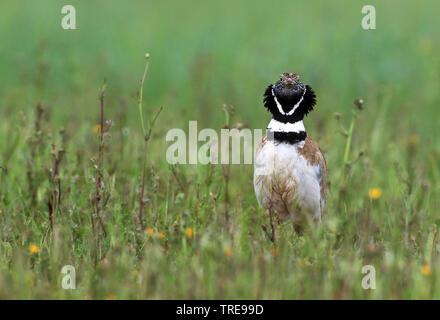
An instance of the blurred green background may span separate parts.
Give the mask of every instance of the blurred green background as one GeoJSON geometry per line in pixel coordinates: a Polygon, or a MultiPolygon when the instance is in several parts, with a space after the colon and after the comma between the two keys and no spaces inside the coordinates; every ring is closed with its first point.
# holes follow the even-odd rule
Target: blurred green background
{"type": "MultiPolygon", "coordinates": [[[[208,125],[218,124],[218,108],[222,103],[235,104],[240,115],[254,126],[262,127],[268,118],[261,104],[261,96],[266,85],[277,80],[280,73],[287,71],[299,73],[304,81],[314,87],[318,97],[318,111],[314,116],[325,119],[334,111],[347,111],[354,96],[379,99],[387,92],[392,91],[391,115],[400,115],[400,121],[394,125],[397,132],[419,129],[427,133],[426,139],[439,133],[436,103],[438,99],[438,47],[439,23],[436,17],[438,6],[435,1],[427,1],[421,6],[411,1],[370,1],[377,9],[377,30],[366,31],[361,28],[361,9],[366,3],[362,1],[232,1],[130,1],[130,5],[117,1],[75,1],[78,30],[62,30],[61,25],[61,7],[66,3],[45,0],[36,2],[3,1],[1,5],[2,17],[0,22],[1,44],[1,93],[4,109],[13,104],[13,110],[23,109],[39,100],[49,103],[64,122],[73,114],[87,118],[91,102],[86,98],[96,95],[96,88],[107,78],[110,94],[116,97],[127,96],[138,88],[144,62],[143,55],[149,51],[153,60],[146,84],[146,95],[148,106],[166,105],[173,98],[167,113],[173,126],[181,125],[181,118],[175,115],[182,113],[188,118],[203,121],[208,125]],[[34,86],[43,71],[45,76],[40,89],[34,86]]],[[[378,106],[375,114],[387,112],[378,106]]],[[[112,113],[117,105],[111,105],[112,113]]]]}
{"type": "Polygon", "coordinates": [[[419,265],[429,265],[435,277],[439,199],[440,103],[439,1],[370,0],[256,1],[131,1],[41,0],[0,2],[0,166],[8,169],[1,174],[0,211],[2,247],[0,296],[8,298],[103,298],[114,295],[118,298],[396,298],[439,297],[440,283],[420,272],[419,265]],[[305,121],[308,133],[321,145],[329,165],[329,190],[327,227],[316,238],[296,239],[289,230],[282,232],[276,251],[261,231],[261,215],[253,193],[251,165],[233,169],[230,185],[233,233],[227,233],[213,216],[220,215],[223,187],[221,168],[216,167],[211,182],[207,166],[180,166],[181,176],[189,190],[181,191],[165,159],[165,133],[172,128],[188,129],[188,120],[198,120],[199,126],[220,129],[224,122],[222,104],[235,105],[234,121],[252,128],[264,128],[271,118],[262,105],[262,95],[267,85],[276,82],[281,72],[295,72],[316,91],[318,104],[305,121]],[[106,182],[113,189],[104,218],[110,235],[91,242],[88,215],[90,211],[90,158],[96,155],[97,145],[93,128],[99,120],[98,91],[105,78],[108,84],[105,103],[105,117],[115,123],[105,157],[106,182]],[[165,233],[166,244],[146,237],[137,224],[137,193],[143,148],[136,100],[147,51],[152,57],[144,89],[144,111],[148,120],[159,107],[163,106],[150,146],[147,194],[152,203],[146,210],[146,225],[165,233]],[[61,164],[60,178],[67,191],[63,193],[61,213],[54,222],[63,241],[50,240],[47,216],[51,143],[62,144],[58,131],[64,127],[67,134],[66,161],[61,164]],[[350,159],[362,151],[365,156],[352,168],[349,185],[343,198],[337,191],[343,168],[344,139],[333,113],[339,113],[345,127],[350,121],[354,98],[363,97],[366,106],[355,126],[350,159]],[[59,289],[53,272],[68,260],[82,267],[82,291],[72,294],[59,289]],[[370,295],[359,287],[359,267],[374,260],[383,276],[380,289],[370,295]],[[29,155],[34,133],[35,107],[41,101],[46,114],[41,132],[40,153],[29,155]],[[367,4],[376,6],[377,30],[363,30],[361,8],[367,4]],[[75,5],[77,30],[63,30],[61,8],[67,4],[75,5]],[[193,243],[175,231],[190,227],[197,231],[193,243]],[[369,188],[382,188],[382,198],[374,203],[368,197],[369,188]],[[137,282],[123,277],[133,271],[144,276],[137,282]],[[39,244],[38,258],[28,252],[28,244],[39,244]],[[232,247],[231,260],[224,260],[223,249],[232,247]],[[145,291],[133,291],[134,281],[145,291]],[[37,203],[30,201],[30,194],[36,194],[37,203]],[[29,181],[38,185],[34,191],[29,181]]]}

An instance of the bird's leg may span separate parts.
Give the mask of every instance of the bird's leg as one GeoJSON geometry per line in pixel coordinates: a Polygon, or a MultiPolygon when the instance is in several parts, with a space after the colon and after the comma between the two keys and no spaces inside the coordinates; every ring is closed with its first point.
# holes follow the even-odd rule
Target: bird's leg
{"type": "Polygon", "coordinates": [[[298,206],[296,206],[293,217],[293,226],[294,230],[298,237],[299,237],[303,234],[304,228],[304,219],[302,211],[300,207],[298,206]]]}
{"type": "Polygon", "coordinates": [[[271,230],[271,232],[268,231],[266,225],[264,225],[263,223],[262,228],[269,240],[273,243],[275,243],[276,237],[276,228],[274,223],[274,219],[273,215],[272,206],[269,206],[268,210],[269,212],[269,219],[271,230]]]}
{"type": "Polygon", "coordinates": [[[269,208],[269,214],[271,230],[271,238],[270,238],[273,244],[274,242],[275,244],[275,240],[276,232],[275,226],[273,222],[274,218],[273,220],[273,215],[272,208],[269,208]]]}
{"type": "Polygon", "coordinates": [[[294,228],[294,230],[297,236],[299,237],[301,236],[303,232],[303,228],[301,224],[301,223],[294,222],[293,226],[294,228]]]}

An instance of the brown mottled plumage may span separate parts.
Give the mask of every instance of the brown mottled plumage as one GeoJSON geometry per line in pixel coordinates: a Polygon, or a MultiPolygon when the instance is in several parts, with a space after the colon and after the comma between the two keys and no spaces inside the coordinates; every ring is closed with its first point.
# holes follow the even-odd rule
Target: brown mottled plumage
{"type": "Polygon", "coordinates": [[[326,202],[327,192],[327,187],[326,183],[327,175],[327,166],[325,158],[318,144],[309,137],[311,136],[307,136],[305,143],[303,148],[298,149],[301,154],[306,158],[309,165],[313,166],[318,165],[322,176],[321,177],[320,185],[321,197],[326,202]]]}

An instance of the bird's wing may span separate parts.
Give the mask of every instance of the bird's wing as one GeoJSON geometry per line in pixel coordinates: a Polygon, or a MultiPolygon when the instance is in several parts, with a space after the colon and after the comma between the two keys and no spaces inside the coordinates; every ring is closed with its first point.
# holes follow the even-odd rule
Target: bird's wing
{"type": "Polygon", "coordinates": [[[313,166],[317,166],[318,170],[317,171],[317,177],[319,181],[320,186],[321,198],[323,202],[322,206],[324,209],[327,195],[327,186],[326,182],[327,178],[327,166],[325,158],[318,144],[311,139],[310,136],[307,136],[305,143],[303,147],[298,149],[301,154],[307,159],[309,165],[313,166]]]}

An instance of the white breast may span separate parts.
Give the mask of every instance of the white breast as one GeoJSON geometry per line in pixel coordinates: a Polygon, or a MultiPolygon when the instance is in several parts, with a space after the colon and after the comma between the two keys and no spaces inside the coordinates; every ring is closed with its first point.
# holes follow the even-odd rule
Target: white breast
{"type": "Polygon", "coordinates": [[[255,162],[254,181],[255,190],[259,204],[266,209],[268,205],[268,201],[274,202],[279,201],[285,202],[289,208],[289,215],[294,213],[295,208],[300,207],[302,211],[310,215],[320,222],[322,213],[321,206],[320,178],[321,176],[319,167],[309,165],[303,155],[298,150],[304,146],[304,142],[293,145],[289,144],[270,141],[265,141],[261,149],[256,156],[255,162]],[[274,194],[273,190],[282,190],[280,195],[274,194]]]}

